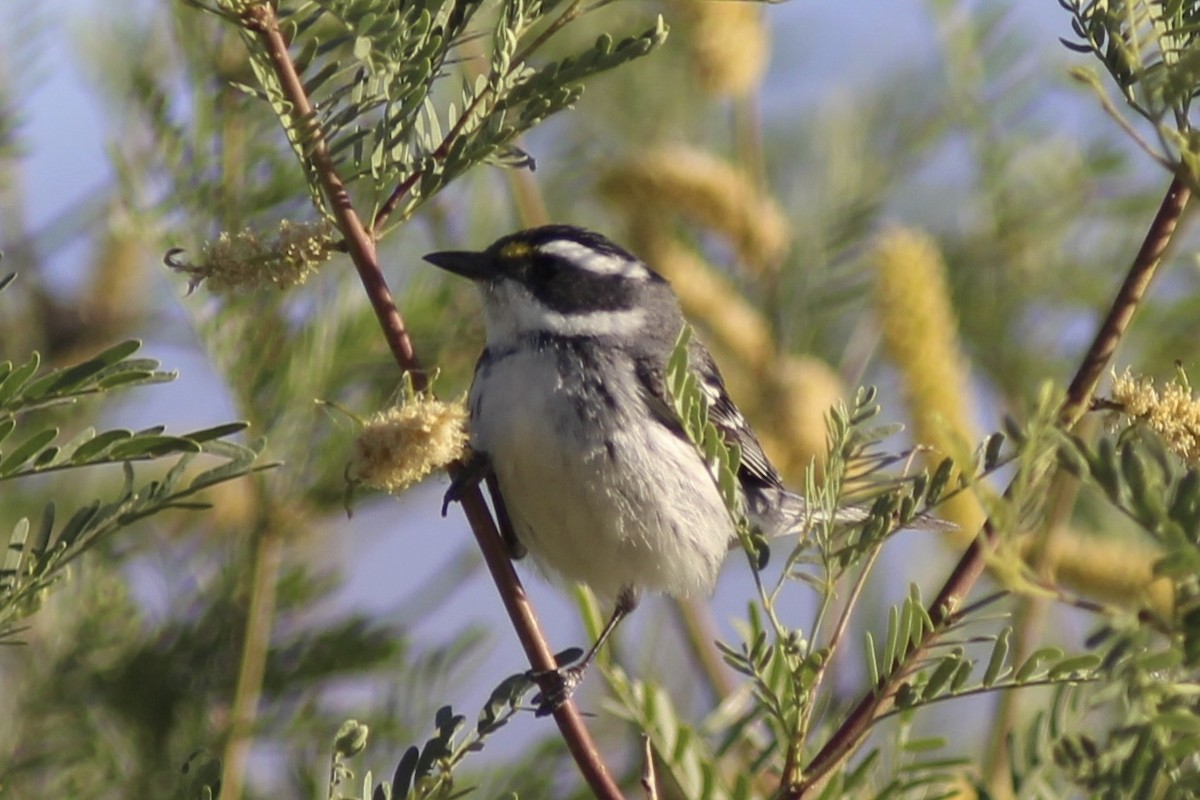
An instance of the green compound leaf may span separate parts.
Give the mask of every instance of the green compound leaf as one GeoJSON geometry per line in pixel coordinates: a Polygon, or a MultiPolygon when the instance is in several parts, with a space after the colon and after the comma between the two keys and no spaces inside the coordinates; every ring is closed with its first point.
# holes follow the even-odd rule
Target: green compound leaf
{"type": "Polygon", "coordinates": [[[51,427],[42,429],[31,435],[15,448],[6,454],[0,455],[0,478],[6,477],[13,474],[47,445],[58,435],[58,428],[51,427]]]}

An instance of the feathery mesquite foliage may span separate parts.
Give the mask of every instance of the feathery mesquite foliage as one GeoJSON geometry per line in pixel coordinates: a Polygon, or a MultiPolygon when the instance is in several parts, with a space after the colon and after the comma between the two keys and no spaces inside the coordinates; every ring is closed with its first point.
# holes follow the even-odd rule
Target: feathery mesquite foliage
{"type": "MultiPolygon", "coordinates": [[[[1195,304],[1186,290],[1163,300],[1146,291],[1186,209],[1199,162],[1189,116],[1195,91],[1195,3],[1065,1],[1071,51],[1097,59],[1101,72],[1074,69],[1131,139],[1171,172],[1171,185],[1121,288],[1099,277],[1144,206],[1107,204],[1093,183],[1119,173],[1103,136],[1068,148],[1004,114],[1036,104],[992,3],[964,16],[933,0],[947,74],[880,78],[851,109],[821,109],[779,132],[757,110],[769,29],[761,6],[681,10],[685,48],[664,47],[661,19],[639,19],[640,34],[617,41],[587,13],[609,4],[553,0],[294,0],[187,0],[173,50],[130,70],[133,113],[149,134],[115,144],[126,196],[167,196],[140,213],[207,245],[167,262],[210,290],[186,302],[235,404],[283,467],[253,476],[235,537],[205,539],[203,550],[221,550],[219,578],[182,591],[180,617],[138,641],[136,603],[108,590],[49,657],[56,696],[28,689],[31,711],[17,715],[23,741],[52,743],[19,751],[0,770],[0,784],[46,789],[38,765],[54,763],[76,791],[150,794],[164,767],[184,763],[183,797],[258,796],[261,785],[245,776],[252,743],[286,746],[292,794],[338,798],[447,798],[469,793],[481,775],[485,791],[556,797],[578,782],[563,754],[571,747],[597,795],[635,794],[639,777],[690,798],[950,796],[970,785],[981,793],[1185,796],[1196,791],[1196,666],[1200,659],[1200,505],[1187,377],[1151,398],[1148,378],[1115,383],[1111,398],[1096,397],[1118,343],[1137,361],[1156,348],[1193,368],[1195,304]],[[308,573],[297,541],[329,527],[345,496],[352,435],[310,408],[372,410],[395,404],[396,368],[376,369],[380,325],[410,399],[431,397],[422,363],[444,366],[438,389],[463,384],[475,320],[455,290],[417,276],[404,282],[404,326],[381,266],[411,260],[415,225],[442,244],[510,226],[474,166],[495,165],[526,177],[536,161],[545,183],[521,182],[521,205],[593,222],[601,198],[628,227],[633,248],[669,274],[736,391],[776,461],[787,466],[826,520],[850,503],[868,510],[855,526],[813,520],[804,538],[767,543],[743,530],[749,593],[733,632],[709,635],[734,681],[705,665],[712,703],[672,664],[661,683],[652,664],[599,661],[606,698],[588,709],[629,723],[647,742],[628,766],[590,742],[572,709],[558,717],[564,736],[481,769],[472,754],[515,730],[533,683],[523,672],[498,680],[473,725],[441,700],[454,667],[470,662],[479,638],[466,632],[419,651],[401,632],[355,616],[310,629],[300,620],[333,583],[308,573]],[[942,352],[966,354],[954,376],[1010,415],[974,448],[922,432],[978,422],[950,405],[897,454],[884,448],[899,431],[880,416],[920,418],[935,408],[937,382],[903,402],[888,397],[892,373],[879,369],[873,322],[856,313],[871,280],[869,241],[884,217],[913,214],[931,144],[965,136],[974,183],[950,232],[937,215],[910,224],[936,241],[945,283],[934,296],[915,272],[880,287],[899,317],[936,303],[937,319],[915,338],[941,336],[942,352]],[[947,575],[916,551],[930,535],[897,535],[953,499],[980,505],[989,522],[947,575]],[[993,717],[992,769],[980,769],[949,710],[1001,693],[1011,705],[993,717]],[[1095,631],[1084,642],[1038,632],[1036,613],[1007,618],[1014,599],[1073,611],[1095,631]],[[1037,338],[1039,326],[1078,326],[1101,307],[1110,309],[1084,358],[1037,338]],[[388,698],[336,729],[346,711],[326,691],[353,676],[388,698]],[[588,136],[564,122],[547,138],[529,134],[552,115],[577,105],[588,136]],[[87,720],[55,724],[57,707],[94,692],[87,720]],[[377,319],[370,321],[338,273],[350,260],[377,319]],[[1161,326],[1129,336],[1132,313],[1148,301],[1161,326]],[[615,72],[581,103],[582,83],[655,50],[658,56],[615,72]],[[829,396],[866,375],[880,386],[835,405],[829,396]],[[600,180],[593,194],[559,178],[582,165],[600,180]],[[136,644],[125,651],[98,639],[94,619],[136,644]],[[1116,422],[1106,434],[1074,424],[1092,410],[1116,422]],[[80,759],[66,728],[74,726],[98,755],[80,759]],[[1036,381],[1076,374],[1065,395],[1036,381]],[[637,145],[604,138],[624,126],[637,132],[637,145]],[[444,190],[465,181],[486,205],[444,190]],[[1139,531],[1135,545],[1093,531],[1139,531]],[[183,95],[199,104],[191,118],[177,117],[183,95]],[[357,760],[390,768],[355,778],[357,760]],[[337,729],[330,752],[316,741],[337,729]]],[[[191,493],[256,469],[233,424],[172,437],[159,428],[80,433],[62,417],[93,396],[166,377],[122,343],[77,366],[42,374],[27,355],[0,369],[0,486],[37,485],[79,468],[173,457],[219,464],[196,475],[182,462],[151,484],[133,481],[61,524],[52,510],[17,525],[0,574],[0,635],[9,635],[83,550],[104,564],[116,525],[195,501],[191,493]]],[[[680,345],[671,366],[671,392],[735,517],[736,454],[711,429],[680,345]]],[[[465,506],[532,664],[554,664],[478,495],[465,506]]],[[[457,590],[466,566],[421,579],[400,562],[388,574],[420,585],[396,617],[417,620],[457,590]]],[[[383,445],[437,439],[445,455],[462,441],[456,413],[435,405],[439,436],[415,408],[383,445]]],[[[425,452],[398,465],[416,476],[440,460],[425,452]]]]}

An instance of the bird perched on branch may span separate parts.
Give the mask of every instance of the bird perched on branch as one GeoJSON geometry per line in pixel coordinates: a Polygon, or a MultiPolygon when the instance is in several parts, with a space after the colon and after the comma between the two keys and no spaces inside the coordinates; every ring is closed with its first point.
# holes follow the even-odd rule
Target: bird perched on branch
{"type": "MultiPolygon", "coordinates": [[[[811,522],[804,499],[786,490],[747,422],[729,396],[711,355],[695,338],[688,343],[688,364],[706,401],[708,418],[728,446],[737,446],[736,510],[723,499],[714,470],[687,432],[667,387],[668,362],[686,324],[672,287],[650,267],[603,236],[577,227],[550,225],[514,233],[482,251],[441,251],[424,257],[435,266],[471,280],[481,292],[487,344],[478,360],[469,397],[471,460],[447,493],[447,504],[489,473],[494,475],[517,541],[509,544],[516,556],[526,549],[547,573],[585,584],[615,604],[615,611],[594,645],[577,665],[561,671],[562,684],[549,704],[568,696],[597,650],[647,590],[684,598],[711,593],[723,560],[737,539],[735,516],[746,518],[751,528],[767,538],[799,531],[811,522]]],[[[865,510],[848,509],[846,522],[864,519],[865,510]]]]}

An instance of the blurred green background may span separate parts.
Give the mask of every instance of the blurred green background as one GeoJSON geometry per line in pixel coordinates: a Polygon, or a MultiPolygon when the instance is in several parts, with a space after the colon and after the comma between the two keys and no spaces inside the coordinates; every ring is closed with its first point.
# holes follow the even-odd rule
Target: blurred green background
{"type": "MultiPolygon", "coordinates": [[[[280,469],[213,491],[213,510],[158,517],[118,536],[75,566],[15,645],[0,647],[0,794],[16,797],[161,797],[178,791],[180,766],[201,748],[225,759],[229,797],[324,797],[331,735],[346,716],[372,727],[367,761],[386,772],[445,702],[471,717],[498,681],[524,664],[460,513],[440,518],[441,477],[396,498],[360,496],[350,520],[343,509],[343,474],[355,431],[321,399],[366,415],[393,396],[399,381],[347,260],[338,258],[302,291],[219,302],[161,266],[167,247],[197,248],[220,231],[272,227],[280,217],[311,218],[302,182],[270,116],[227,85],[252,80],[238,39],[179,2],[49,2],[0,8],[0,272],[20,275],[0,299],[0,358],[18,360],[36,348],[50,363],[67,364],[132,335],[179,380],[106,403],[65,412],[61,424],[190,428],[247,418],[280,469]],[[264,652],[262,676],[247,686],[244,649],[252,638],[264,652]],[[231,731],[238,709],[250,708],[251,729],[231,731]]],[[[673,30],[662,51],[590,83],[576,109],[554,118],[523,141],[537,172],[476,168],[383,243],[382,259],[423,361],[442,370],[437,389],[448,397],[465,390],[481,335],[474,297],[421,264],[424,251],[482,246],[510,230],[552,219],[602,230],[668,274],[793,486],[823,445],[823,410],[862,383],[882,387],[886,414],[948,451],[1026,413],[1043,380],[1066,381],[1134,252],[1169,177],[1138,150],[1065,70],[1087,59],[1062,47],[1070,20],[1053,1],[736,4],[623,0],[572,25],[563,42],[588,42],[600,31],[635,32],[661,13],[673,30]],[[881,344],[880,264],[919,258],[880,232],[900,227],[928,246],[935,278],[946,283],[946,388],[934,402],[914,391],[904,374],[931,368],[881,344]]],[[[1082,589],[1113,597],[1145,591],[1149,560],[1129,525],[1082,494],[1062,515],[1052,569],[1082,589]]],[[[1117,359],[1149,375],[1171,376],[1174,360],[1194,370],[1200,327],[1197,262],[1185,243],[1117,359]]],[[[488,791],[561,798],[581,790],[550,724],[522,715],[471,766],[488,791]]],[[[661,680],[679,708],[699,714],[713,706],[669,603],[649,601],[622,636],[620,657],[640,678],[661,680]]],[[[884,610],[913,580],[934,590],[957,555],[956,545],[909,532],[883,552],[890,580],[871,585],[866,603],[884,610]]],[[[0,487],[0,530],[55,496],[61,504],[111,491],[119,471],[96,470],[66,486],[45,477],[0,487]]],[[[557,647],[585,643],[571,597],[524,571],[534,603],[557,647]]],[[[705,615],[716,636],[729,636],[749,597],[749,571],[733,558],[705,615]]],[[[641,747],[628,727],[605,715],[593,723],[616,768],[636,778],[641,747]]],[[[963,754],[986,747],[989,699],[967,714],[958,705],[941,717],[963,754]]],[[[1078,642],[1083,623],[1053,610],[1037,624],[1038,640],[1078,642]]],[[[603,686],[594,680],[580,696],[583,709],[600,712],[603,686]]],[[[849,667],[836,681],[849,694],[863,678],[849,667]]],[[[952,511],[969,531],[978,509],[952,511]]]]}

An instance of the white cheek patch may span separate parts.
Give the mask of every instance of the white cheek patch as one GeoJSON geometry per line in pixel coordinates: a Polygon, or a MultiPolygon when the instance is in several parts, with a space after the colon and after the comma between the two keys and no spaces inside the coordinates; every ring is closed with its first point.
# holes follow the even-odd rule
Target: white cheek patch
{"type": "Polygon", "coordinates": [[[599,275],[619,275],[630,279],[645,280],[650,274],[640,262],[617,255],[597,251],[580,243],[566,240],[555,240],[537,247],[540,253],[561,258],[583,269],[599,275]]]}
{"type": "Polygon", "coordinates": [[[633,334],[640,330],[645,321],[646,313],[644,309],[635,308],[618,311],[599,311],[582,314],[565,315],[556,313],[543,314],[541,329],[553,334],[565,336],[598,336],[633,334]]]}
{"type": "Polygon", "coordinates": [[[510,281],[502,281],[483,290],[484,312],[489,347],[504,347],[527,335],[542,333],[561,336],[591,336],[624,335],[638,332],[646,321],[646,310],[642,308],[615,310],[599,310],[590,312],[565,314],[553,311],[540,302],[523,285],[510,281]]]}

